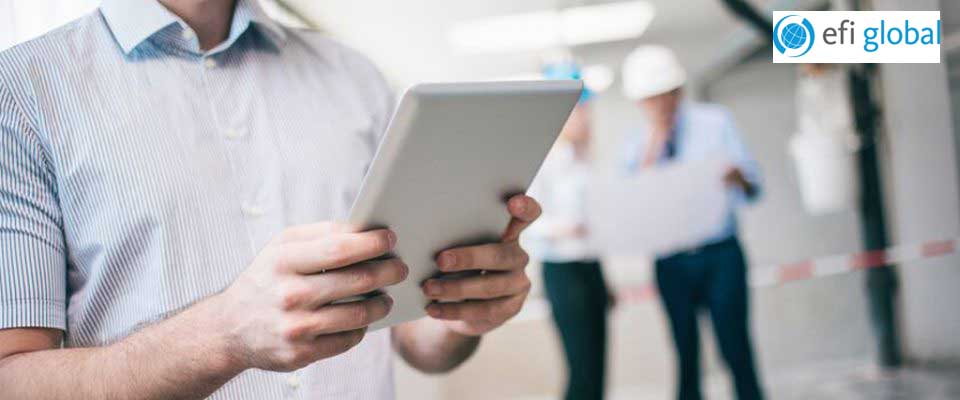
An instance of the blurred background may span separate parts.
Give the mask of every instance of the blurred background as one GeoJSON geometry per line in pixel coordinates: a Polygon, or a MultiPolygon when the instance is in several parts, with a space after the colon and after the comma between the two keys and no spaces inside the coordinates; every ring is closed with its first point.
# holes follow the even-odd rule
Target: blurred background
{"type": "MultiPolygon", "coordinates": [[[[889,267],[900,283],[894,297],[896,324],[905,364],[891,373],[876,374],[877,345],[871,330],[865,270],[844,271],[825,277],[761,285],[751,290],[752,326],[759,366],[770,399],[960,399],[960,262],[955,249],[960,230],[960,177],[957,160],[960,142],[960,2],[952,0],[793,1],[659,0],[629,1],[573,0],[496,0],[474,1],[404,0],[264,0],[265,9],[286,25],[322,30],[368,55],[379,65],[398,92],[417,82],[537,78],[545,61],[555,57],[573,58],[583,66],[583,78],[596,95],[591,108],[599,167],[616,170],[625,136],[645,117],[620,91],[620,67],[626,55],[640,44],[660,44],[674,49],[691,75],[685,91],[690,98],[722,104],[733,113],[746,144],[764,169],[765,185],[763,201],[740,212],[740,236],[754,274],[766,267],[846,256],[893,246],[906,261],[889,267]],[[865,207],[856,202],[815,214],[804,200],[804,187],[798,177],[806,165],[791,153],[789,142],[800,126],[803,76],[799,66],[771,64],[769,27],[750,23],[769,19],[771,10],[824,10],[829,9],[896,10],[941,10],[944,24],[943,64],[841,67],[841,77],[830,84],[841,94],[866,87],[877,130],[857,133],[877,156],[877,163],[860,164],[848,186],[861,186],[864,167],[879,173],[879,193],[863,194],[865,207]],[[885,211],[884,238],[876,238],[876,227],[864,227],[872,204],[885,211]],[[862,85],[851,84],[850,76],[862,78],[862,85]]],[[[530,266],[535,288],[531,301],[517,320],[486,338],[480,352],[462,368],[447,376],[424,376],[399,363],[396,375],[400,399],[555,399],[562,394],[565,371],[559,345],[539,283],[539,266],[530,266]]],[[[607,281],[621,296],[611,316],[608,391],[613,399],[665,399],[673,397],[674,365],[669,333],[659,302],[642,291],[652,281],[650,256],[605,257],[607,281]]],[[[96,8],[97,0],[0,0],[0,50],[31,38],[96,8]]],[[[710,331],[702,329],[707,393],[714,399],[731,398],[730,385],[721,367],[710,331]]],[[[857,149],[842,156],[861,161],[857,149]]],[[[866,109],[853,107],[858,118],[866,109]]]]}

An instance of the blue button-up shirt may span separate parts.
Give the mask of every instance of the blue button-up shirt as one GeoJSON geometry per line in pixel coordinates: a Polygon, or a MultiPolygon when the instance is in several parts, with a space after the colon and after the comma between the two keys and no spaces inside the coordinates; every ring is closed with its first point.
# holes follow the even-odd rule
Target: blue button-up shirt
{"type": "MultiPolygon", "coordinates": [[[[183,21],[154,0],[105,0],[99,10],[44,36],[0,53],[0,328],[40,327],[64,330],[67,347],[104,345],[227,287],[271,237],[288,226],[346,217],[393,107],[392,94],[377,70],[363,57],[314,32],[287,29],[270,21],[253,1],[239,0],[227,40],[210,51],[201,51],[196,36],[183,21]]],[[[293,397],[344,399],[392,398],[393,390],[389,329],[370,334],[361,345],[346,354],[319,362],[292,375],[258,371],[244,372],[216,393],[213,398],[271,399],[293,397]]]]}
{"type": "MultiPolygon", "coordinates": [[[[682,105],[677,115],[677,121],[673,139],[675,153],[671,160],[678,162],[700,160],[708,157],[723,156],[742,172],[746,180],[755,186],[758,190],[752,197],[748,197],[738,188],[729,189],[730,205],[726,219],[718,234],[704,241],[703,245],[720,242],[735,236],[737,232],[736,208],[747,202],[754,201],[759,195],[762,179],[759,166],[743,144],[731,114],[721,106],[698,103],[687,103],[682,105]]],[[[638,171],[644,154],[651,135],[643,129],[630,135],[627,142],[625,163],[628,171],[638,171]]]]}

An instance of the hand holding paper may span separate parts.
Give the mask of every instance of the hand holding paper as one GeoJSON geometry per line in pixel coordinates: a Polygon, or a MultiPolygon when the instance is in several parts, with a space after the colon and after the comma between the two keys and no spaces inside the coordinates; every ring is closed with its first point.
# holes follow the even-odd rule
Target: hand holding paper
{"type": "Polygon", "coordinates": [[[621,255],[650,254],[664,254],[697,246],[723,229],[728,210],[727,181],[728,162],[723,157],[713,157],[700,161],[675,163],[642,171],[632,176],[616,176],[598,177],[589,191],[590,229],[596,248],[605,253],[621,255]]]}

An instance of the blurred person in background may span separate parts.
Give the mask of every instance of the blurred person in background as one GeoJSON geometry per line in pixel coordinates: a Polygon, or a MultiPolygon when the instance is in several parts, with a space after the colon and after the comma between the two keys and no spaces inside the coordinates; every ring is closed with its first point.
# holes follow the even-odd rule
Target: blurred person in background
{"type": "MultiPolygon", "coordinates": [[[[591,171],[591,146],[590,93],[586,91],[564,127],[557,143],[552,150],[531,189],[531,196],[537,196],[544,210],[540,220],[531,227],[531,238],[536,244],[531,250],[543,260],[543,275],[546,292],[563,346],[568,374],[565,399],[602,399],[604,395],[607,331],[607,311],[612,304],[612,299],[606,285],[598,255],[589,245],[586,215],[586,192],[591,171]]],[[[561,62],[545,66],[544,74],[547,79],[580,79],[580,68],[572,62],[561,62]]]]}
{"type": "Polygon", "coordinates": [[[682,101],[682,88],[686,81],[686,72],[671,50],[658,46],[642,46],[629,55],[623,66],[624,94],[642,109],[647,118],[647,126],[634,134],[628,145],[627,166],[632,171],[653,168],[668,162],[695,161],[721,153],[732,163],[724,178],[732,199],[726,222],[718,235],[703,242],[700,246],[671,254],[658,254],[655,264],[658,289],[671,325],[678,364],[678,399],[702,399],[699,347],[698,315],[701,309],[707,309],[710,313],[722,357],[732,373],[738,400],[755,400],[763,397],[755,366],[749,330],[747,267],[737,236],[735,206],[756,200],[760,192],[760,170],[742,143],[730,113],[719,106],[682,101]]]}

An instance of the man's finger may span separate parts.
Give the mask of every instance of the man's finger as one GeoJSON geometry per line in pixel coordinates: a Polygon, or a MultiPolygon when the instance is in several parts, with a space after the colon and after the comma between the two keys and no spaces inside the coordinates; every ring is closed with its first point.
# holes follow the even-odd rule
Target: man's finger
{"type": "Polygon", "coordinates": [[[542,211],[538,202],[529,196],[523,195],[518,195],[511,198],[508,203],[508,209],[512,217],[513,217],[507,227],[502,236],[502,240],[506,242],[518,240],[521,233],[540,216],[542,211]]]}
{"type": "Polygon", "coordinates": [[[356,233],[361,231],[360,227],[355,225],[345,223],[333,222],[320,222],[317,223],[290,227],[284,230],[277,238],[277,242],[282,243],[286,243],[310,240],[316,240],[328,235],[347,233],[356,233]]]}
{"type": "Polygon", "coordinates": [[[539,203],[531,197],[524,195],[518,195],[511,198],[508,202],[508,207],[510,214],[515,218],[527,222],[532,222],[540,216],[541,211],[539,203]]]}
{"type": "Polygon", "coordinates": [[[396,235],[389,230],[381,229],[367,232],[326,235],[318,239],[287,243],[277,246],[278,251],[277,260],[278,266],[285,270],[305,274],[314,274],[355,264],[382,256],[392,251],[396,243],[396,235]]]}
{"type": "Polygon", "coordinates": [[[444,320],[479,321],[486,322],[502,322],[514,316],[519,312],[526,295],[516,295],[514,296],[492,300],[467,301],[458,303],[433,303],[427,306],[426,312],[433,318],[444,320]]]}
{"type": "Polygon", "coordinates": [[[303,309],[311,310],[341,300],[370,293],[401,282],[409,275],[409,268],[398,257],[390,259],[366,262],[334,270],[321,274],[316,274],[298,278],[302,284],[294,284],[295,288],[287,293],[283,305],[286,310],[303,309]]]}
{"type": "Polygon", "coordinates": [[[318,336],[357,330],[368,326],[386,317],[392,308],[393,301],[388,295],[382,295],[367,300],[327,306],[317,311],[298,313],[286,328],[284,335],[291,340],[313,340],[318,336]]]}
{"type": "Polygon", "coordinates": [[[453,272],[475,270],[491,270],[504,271],[522,269],[526,267],[529,261],[529,257],[516,241],[507,243],[496,243],[445,250],[439,254],[436,261],[441,271],[446,272],[453,272]]]}
{"type": "Polygon", "coordinates": [[[449,301],[458,301],[468,299],[495,299],[527,292],[530,288],[530,282],[523,270],[517,270],[512,272],[498,273],[492,273],[460,279],[431,279],[424,283],[423,290],[427,297],[434,300],[449,301]]]}
{"type": "Polygon", "coordinates": [[[360,329],[319,336],[312,341],[305,341],[300,344],[310,356],[309,360],[317,360],[326,359],[341,354],[358,345],[363,339],[368,329],[365,327],[360,329]]]}

